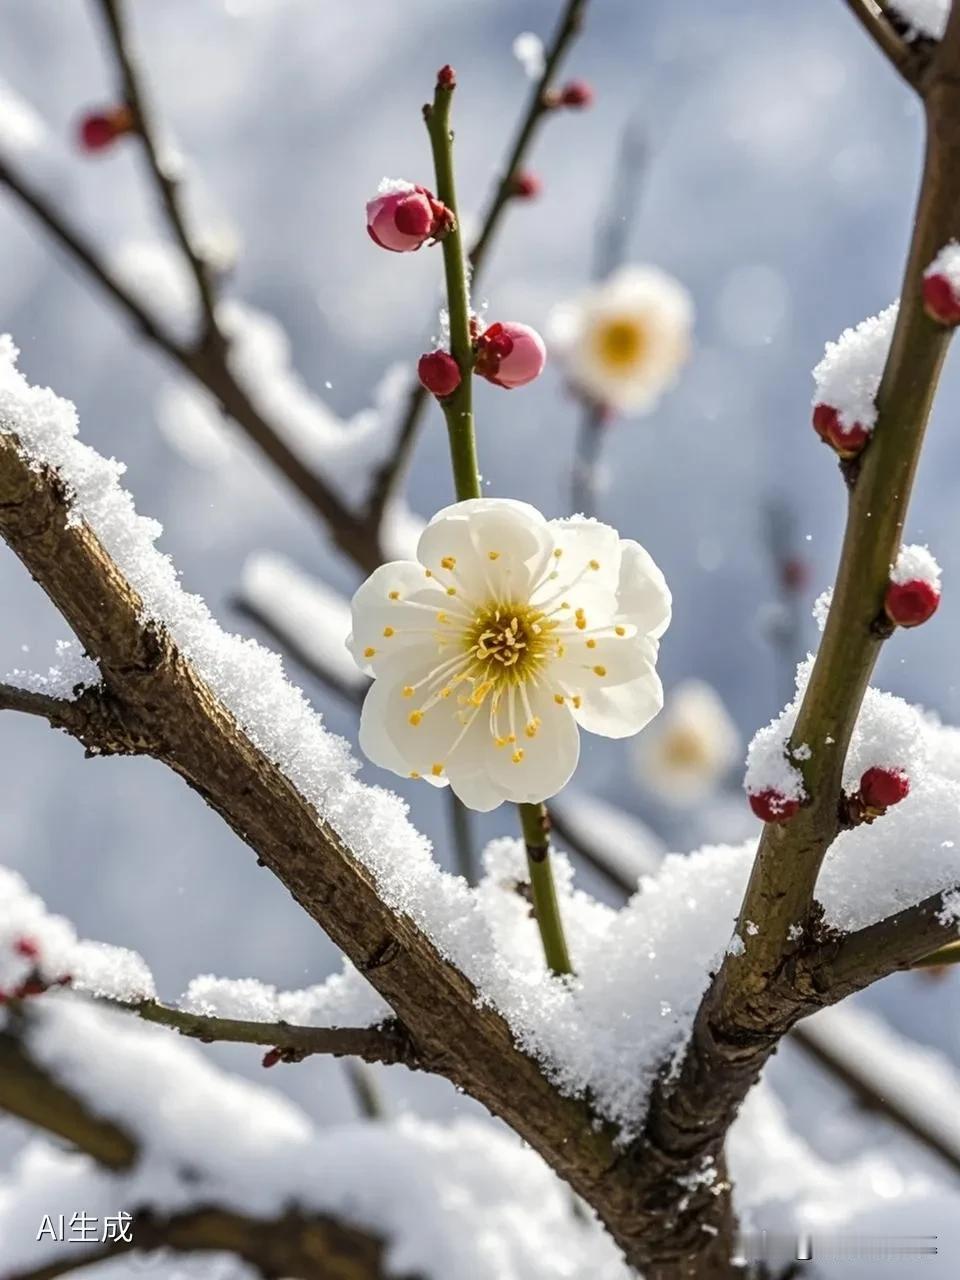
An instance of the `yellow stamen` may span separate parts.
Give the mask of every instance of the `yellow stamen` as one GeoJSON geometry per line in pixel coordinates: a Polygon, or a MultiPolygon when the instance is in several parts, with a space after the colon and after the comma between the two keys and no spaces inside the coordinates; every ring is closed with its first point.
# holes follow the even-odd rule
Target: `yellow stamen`
{"type": "Polygon", "coordinates": [[[453,570],[456,565],[456,558],[453,556],[444,556],[441,561],[441,566],[446,570],[453,570]]]}
{"type": "Polygon", "coordinates": [[[589,562],[589,567],[593,570],[599,570],[600,566],[600,562],[595,559],[591,559],[589,562]]]}
{"type": "Polygon", "coordinates": [[[434,763],[431,768],[431,772],[433,776],[438,777],[442,775],[443,771],[443,767],[442,763],[434,763]]]}
{"type": "Polygon", "coordinates": [[[559,694],[554,694],[554,700],[557,705],[563,705],[565,701],[564,695],[559,694]]]}
{"type": "Polygon", "coordinates": [[[374,657],[376,652],[375,648],[367,646],[364,650],[364,657],[369,658],[374,657]]]}
{"type": "Polygon", "coordinates": [[[534,738],[539,730],[541,723],[540,718],[533,718],[525,727],[525,735],[529,738],[534,738]]]}
{"type": "Polygon", "coordinates": [[[603,665],[598,665],[593,667],[593,672],[599,677],[603,677],[607,675],[607,670],[603,665]]]}
{"type": "Polygon", "coordinates": [[[415,691],[413,686],[408,685],[403,687],[402,692],[402,697],[407,698],[412,697],[415,691]]]}
{"type": "Polygon", "coordinates": [[[394,628],[390,626],[386,626],[383,631],[383,635],[386,639],[392,637],[395,633],[394,628]]]}
{"type": "Polygon", "coordinates": [[[595,648],[597,643],[595,639],[591,638],[586,640],[586,647],[591,649],[595,648]]]}
{"type": "Polygon", "coordinates": [[[389,592],[389,599],[394,601],[399,600],[400,594],[398,590],[394,590],[389,592]]]}
{"type": "Polygon", "coordinates": [[[578,629],[583,630],[587,627],[587,620],[583,609],[580,608],[575,611],[575,624],[578,629]]]}
{"type": "Polygon", "coordinates": [[[455,587],[449,587],[445,590],[448,596],[454,596],[457,594],[455,587]]]}
{"type": "Polygon", "coordinates": [[[415,780],[420,779],[421,776],[419,772],[415,771],[411,771],[409,775],[410,778],[415,780]]]}
{"type": "Polygon", "coordinates": [[[441,624],[446,624],[449,620],[448,615],[442,611],[437,613],[436,618],[437,622],[441,624]]]}
{"type": "Polygon", "coordinates": [[[619,625],[615,627],[615,632],[617,636],[622,637],[626,634],[626,629],[622,626],[619,625]]]}
{"type": "Polygon", "coordinates": [[[419,725],[424,717],[421,711],[412,711],[408,718],[408,722],[411,726],[415,727],[419,725]]]}
{"type": "Polygon", "coordinates": [[[582,699],[580,695],[575,695],[571,698],[575,709],[580,709],[582,703],[582,699]]]}
{"type": "Polygon", "coordinates": [[[563,553],[563,548],[556,548],[553,552],[554,557],[559,559],[563,553]]]}
{"type": "Polygon", "coordinates": [[[487,552],[489,560],[494,561],[498,559],[501,553],[498,551],[492,550],[487,552]]]}
{"type": "Polygon", "coordinates": [[[524,751],[521,749],[517,749],[513,754],[511,758],[513,763],[519,763],[523,760],[524,756],[524,751]]]}
{"type": "Polygon", "coordinates": [[[432,578],[433,576],[432,571],[426,568],[425,572],[425,576],[428,578],[432,578]]]}

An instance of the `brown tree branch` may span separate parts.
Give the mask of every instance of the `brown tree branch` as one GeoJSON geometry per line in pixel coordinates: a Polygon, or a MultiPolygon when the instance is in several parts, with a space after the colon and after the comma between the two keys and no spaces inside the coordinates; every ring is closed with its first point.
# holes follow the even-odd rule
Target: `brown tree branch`
{"type": "Polygon", "coordinates": [[[811,1025],[793,1029],[788,1043],[798,1046],[804,1054],[836,1082],[840,1082],[860,1104],[890,1123],[916,1142],[938,1156],[956,1173],[960,1173],[960,1152],[916,1107],[911,1107],[871,1080],[869,1073],[863,1071],[853,1055],[846,1055],[836,1052],[828,1039],[817,1033],[815,1020],[811,1025]]]}
{"type": "Polygon", "coordinates": [[[871,38],[893,67],[909,85],[919,93],[923,93],[924,75],[929,63],[929,56],[922,46],[914,47],[901,37],[889,20],[881,4],[874,0],[845,0],[847,7],[871,38]]]}
{"type": "Polygon", "coordinates": [[[409,918],[385,905],[370,874],[272,761],[256,748],[160,626],[143,624],[143,604],[84,521],[71,521],[63,487],[54,474],[24,458],[14,435],[0,433],[0,533],[55,604],[89,653],[96,654],[108,694],[123,710],[124,723],[148,745],[149,753],[172,768],[212,806],[284,885],[390,1004],[408,1031],[421,1068],[444,1076],[499,1114],[593,1205],[632,1259],[639,1257],[631,1170],[617,1159],[613,1126],[598,1123],[584,1101],[562,1096],[533,1059],[517,1048],[512,1030],[409,918]]]}
{"type": "Polygon", "coordinates": [[[131,110],[137,136],[141,142],[149,171],[169,226],[180,246],[196,285],[205,327],[205,340],[215,339],[222,344],[224,339],[217,322],[215,293],[210,267],[198,250],[190,234],[178,176],[172,171],[170,158],[164,154],[158,139],[153,117],[141,81],[141,72],[127,25],[123,0],[98,0],[116,67],[123,101],[131,110]]]}
{"type": "MultiPolygon", "coordinates": [[[[566,0],[556,27],[546,46],[543,72],[531,91],[506,157],[503,169],[482,219],[479,233],[468,255],[473,286],[479,279],[492,243],[505,213],[515,195],[515,178],[522,169],[545,115],[553,110],[549,94],[566,55],[582,28],[588,0],[566,0]]],[[[377,526],[403,478],[416,440],[420,423],[430,396],[418,382],[411,386],[406,410],[399,426],[392,455],[375,474],[372,480],[367,505],[368,519],[377,526]]]]}
{"type": "Polygon", "coordinates": [[[328,526],[332,539],[364,572],[371,572],[383,561],[378,529],[352,511],[317,472],[313,471],[258,410],[229,367],[223,343],[215,339],[191,348],[180,344],[117,279],[96,250],[45,197],[0,156],[0,182],[31,212],[51,235],[120,306],[145,336],[182,371],[202,385],[328,526]]]}
{"type": "Polygon", "coordinates": [[[63,730],[83,743],[91,755],[143,754],[149,751],[150,743],[143,737],[142,730],[125,722],[122,708],[101,685],[84,689],[76,699],[58,698],[0,682],[0,711],[11,710],[45,719],[52,727],[63,730]]]}
{"type": "Polygon", "coordinates": [[[310,1056],[355,1057],[367,1062],[388,1065],[401,1064],[416,1070],[420,1065],[414,1042],[399,1022],[389,1021],[378,1026],[361,1028],[299,1026],[281,1021],[271,1023],[195,1014],[154,1000],[147,1000],[131,1004],[106,1000],[104,1004],[127,1009],[142,1020],[164,1026],[182,1035],[205,1043],[220,1042],[240,1043],[279,1049],[282,1061],[299,1062],[310,1056]]]}
{"type": "MultiPolygon", "coordinates": [[[[57,1257],[24,1271],[3,1273],[2,1280],[47,1280],[129,1252],[166,1248],[181,1252],[231,1252],[267,1275],[283,1275],[299,1280],[384,1280],[383,1243],[360,1229],[327,1216],[310,1216],[293,1210],[272,1221],[249,1216],[234,1210],[207,1204],[169,1217],[152,1212],[149,1206],[128,1206],[134,1218],[128,1229],[132,1242],[119,1241],[86,1249],[60,1246],[57,1257]]],[[[98,1115],[33,1057],[24,1033],[30,1018],[15,1015],[12,1026],[0,1033],[0,1109],[68,1142],[117,1174],[133,1168],[139,1155],[139,1144],[121,1126],[98,1115]]]]}

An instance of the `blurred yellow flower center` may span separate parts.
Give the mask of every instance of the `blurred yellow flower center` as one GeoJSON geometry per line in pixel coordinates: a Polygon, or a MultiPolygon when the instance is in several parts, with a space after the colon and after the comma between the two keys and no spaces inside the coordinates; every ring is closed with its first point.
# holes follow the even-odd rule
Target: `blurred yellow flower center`
{"type": "Polygon", "coordinates": [[[707,765],[710,758],[703,735],[691,728],[673,729],[664,735],[661,748],[664,759],[670,765],[677,768],[689,768],[707,765]]]}
{"type": "Polygon", "coordinates": [[[593,336],[593,342],[597,356],[602,363],[615,372],[623,372],[635,366],[645,355],[648,345],[648,336],[645,325],[637,317],[623,316],[608,319],[598,325],[593,336]]]}

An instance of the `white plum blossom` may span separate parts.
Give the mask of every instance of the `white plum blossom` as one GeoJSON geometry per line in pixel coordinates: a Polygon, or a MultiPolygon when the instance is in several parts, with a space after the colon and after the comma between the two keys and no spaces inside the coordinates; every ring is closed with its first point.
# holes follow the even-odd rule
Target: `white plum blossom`
{"type": "Polygon", "coordinates": [[[713,792],[727,771],[739,760],[742,746],[739,733],[718,693],[707,683],[698,679],[690,679],[679,684],[667,698],[664,713],[657,725],[638,745],[637,768],[642,781],[668,803],[683,805],[697,803],[713,792]]]}
{"type": "Polygon", "coordinates": [[[361,668],[376,678],[363,705],[359,745],[373,762],[396,773],[448,785],[468,807],[485,812],[505,801],[536,803],[557,793],[571,777],[579,757],[579,728],[615,739],[638,733],[662,708],[662,689],[655,668],[659,640],[670,620],[671,598],[662,573],[644,548],[601,523],[582,518],[548,521],[531,505],[508,499],[474,499],[440,510],[422,533],[415,561],[397,561],[379,567],[353,597],[349,648],[361,668]]]}
{"type": "Polygon", "coordinates": [[[690,294],[676,279],[654,266],[626,266],[580,296],[555,308],[550,318],[549,338],[574,387],[600,404],[627,413],[642,414],[653,410],[663,393],[673,385],[689,353],[694,311],[690,294]]]}

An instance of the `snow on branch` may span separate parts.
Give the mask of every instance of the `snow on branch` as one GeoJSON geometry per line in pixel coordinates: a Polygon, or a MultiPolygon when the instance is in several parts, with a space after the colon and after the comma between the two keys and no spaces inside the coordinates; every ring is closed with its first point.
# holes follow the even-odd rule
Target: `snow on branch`
{"type": "MultiPolygon", "coordinates": [[[[213,1066],[197,1049],[116,1013],[54,996],[32,1012],[17,1035],[25,1060],[133,1140],[138,1160],[123,1173],[99,1172],[87,1159],[37,1140],[25,1147],[0,1191],[0,1227],[6,1267],[26,1269],[38,1265],[35,1207],[83,1204],[92,1217],[115,1213],[119,1204],[163,1222],[182,1221],[202,1207],[258,1224],[263,1245],[241,1232],[248,1260],[258,1265],[284,1256],[268,1251],[285,1230],[289,1251],[278,1270],[289,1276],[318,1275],[304,1267],[313,1224],[335,1224],[383,1245],[378,1269],[343,1271],[350,1279],[413,1274],[432,1280],[466,1275],[481,1280],[552,1280],[564,1267],[605,1280],[626,1280],[627,1272],[612,1241],[593,1219],[575,1213],[567,1188],[518,1139],[484,1122],[462,1121],[445,1128],[416,1119],[372,1125],[354,1123],[319,1129],[299,1108],[266,1086],[248,1083],[213,1066]]],[[[162,1237],[159,1243],[189,1250],[216,1247],[208,1230],[206,1237],[162,1237]]],[[[0,1072],[0,1107],[7,1077],[0,1072]]]]}

